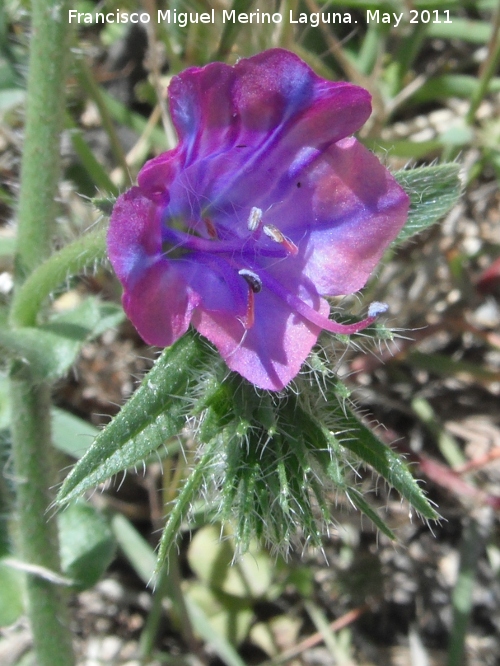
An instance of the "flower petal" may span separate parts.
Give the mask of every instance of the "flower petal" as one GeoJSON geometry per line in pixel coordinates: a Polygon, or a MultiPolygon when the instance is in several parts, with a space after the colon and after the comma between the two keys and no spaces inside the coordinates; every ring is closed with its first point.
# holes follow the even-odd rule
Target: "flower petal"
{"type": "MultiPolygon", "coordinates": [[[[197,330],[214,344],[230,369],[234,370],[260,388],[272,390],[281,390],[297,375],[321,331],[320,327],[296,314],[284,301],[267,289],[255,295],[255,325],[246,331],[240,322],[223,317],[216,313],[204,311],[201,307],[193,315],[193,324],[197,330]]],[[[309,303],[325,317],[329,315],[329,304],[323,299],[309,295],[309,303]]]]}
{"type": "Polygon", "coordinates": [[[146,342],[160,346],[172,345],[188,328],[194,303],[188,292],[187,285],[178,265],[169,262],[163,257],[160,218],[160,209],[143,194],[140,188],[135,187],[119,197],[113,209],[108,232],[108,255],[118,277],[124,286],[123,303],[126,312],[146,342]]]}
{"type": "MultiPolygon", "coordinates": [[[[311,165],[296,176],[283,200],[271,209],[265,217],[265,221],[275,225],[299,247],[298,261],[293,264],[287,261],[286,268],[311,280],[320,294],[329,296],[352,293],[363,287],[388,246],[397,236],[407,217],[409,198],[390,173],[371,152],[353,138],[347,138],[331,146],[311,165]]],[[[278,275],[285,269],[277,265],[269,270],[278,275]]]]}
{"type": "MultiPolygon", "coordinates": [[[[195,184],[200,197],[215,210],[231,204],[233,212],[247,202],[250,189],[257,206],[273,183],[279,181],[289,168],[303,167],[329,144],[345,137],[358,129],[370,115],[370,95],[363,89],[347,83],[324,81],[294,54],[280,49],[272,49],[247,59],[242,59],[233,67],[220,63],[213,63],[203,68],[191,68],[173,78],[169,88],[171,114],[180,139],[179,156],[184,165],[182,187],[189,188],[195,184]],[[309,153],[303,153],[306,145],[309,153]]],[[[140,187],[150,187],[155,175],[149,166],[139,174],[140,187]]]]}
{"type": "Polygon", "coordinates": [[[170,264],[164,261],[158,261],[146,269],[137,281],[129,288],[125,282],[125,291],[123,295],[123,305],[126,313],[145,342],[149,344],[163,347],[170,346],[188,330],[196,300],[190,292],[182,274],[176,264],[170,264]]]}
{"type": "Polygon", "coordinates": [[[229,367],[263,389],[282,389],[297,373],[322,329],[337,332],[355,332],[370,323],[383,307],[376,303],[365,320],[346,327],[328,320],[329,306],[322,296],[354,292],[363,286],[389,243],[395,238],[406,218],[409,198],[373,155],[349,135],[362,125],[370,114],[370,96],[365,90],[350,84],[322,80],[294,54],[276,48],[239,62],[233,67],[220,63],[190,69],[173,78],[169,91],[172,118],[180,139],[178,147],[145,164],[138,177],[139,185],[118,199],[111,219],[108,237],[109,256],[124,287],[123,305],[143,338],[152,345],[171,345],[191,324],[216,345],[229,367]]]}
{"type": "Polygon", "coordinates": [[[133,187],[116,200],[110,220],[107,238],[108,256],[118,277],[123,284],[131,285],[140,274],[161,255],[162,240],[158,209],[143,193],[140,187],[133,187]]]}

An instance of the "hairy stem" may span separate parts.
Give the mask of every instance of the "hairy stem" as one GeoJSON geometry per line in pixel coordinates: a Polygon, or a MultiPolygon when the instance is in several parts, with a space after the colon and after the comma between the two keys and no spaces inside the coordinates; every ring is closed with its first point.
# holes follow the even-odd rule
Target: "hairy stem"
{"type": "MultiPolygon", "coordinates": [[[[13,455],[16,477],[16,492],[18,516],[17,537],[21,557],[24,563],[41,567],[55,573],[60,573],[57,522],[46,514],[52,500],[50,489],[55,477],[50,449],[50,386],[31,386],[26,379],[13,376],[10,383],[11,399],[13,407],[12,432],[14,443],[13,455]]],[[[28,608],[38,666],[71,666],[74,661],[64,589],[40,575],[27,574],[28,608]]]]}
{"type": "Polygon", "coordinates": [[[46,298],[72,275],[76,275],[88,267],[92,267],[95,263],[104,259],[106,255],[105,228],[100,227],[75,240],[51,256],[33,272],[16,291],[12,303],[10,314],[11,325],[15,327],[35,325],[38,313],[46,298]]]}
{"type": "Polygon", "coordinates": [[[60,166],[59,145],[64,109],[64,67],[66,59],[67,2],[62,0],[32,0],[32,27],[28,81],[25,136],[21,169],[21,184],[18,213],[18,248],[16,260],[16,271],[18,280],[23,278],[50,253],[50,245],[57,206],[55,198],[60,166]]]}
{"type": "MultiPolygon", "coordinates": [[[[50,254],[52,230],[56,213],[56,197],[59,174],[59,144],[64,112],[65,63],[67,59],[67,0],[33,0],[25,134],[21,174],[21,183],[18,216],[18,243],[15,268],[16,295],[27,276],[50,254]]],[[[52,452],[50,440],[50,386],[33,383],[30,368],[18,361],[13,363],[11,373],[12,434],[17,506],[19,555],[26,565],[34,565],[58,574],[59,560],[56,522],[46,515],[51,502],[51,489],[55,482],[52,466],[52,452]]],[[[72,666],[74,659],[64,596],[61,589],[42,575],[31,573],[27,575],[28,606],[38,666],[72,666]]],[[[35,314],[21,320],[21,325],[33,325],[35,314]]]]}

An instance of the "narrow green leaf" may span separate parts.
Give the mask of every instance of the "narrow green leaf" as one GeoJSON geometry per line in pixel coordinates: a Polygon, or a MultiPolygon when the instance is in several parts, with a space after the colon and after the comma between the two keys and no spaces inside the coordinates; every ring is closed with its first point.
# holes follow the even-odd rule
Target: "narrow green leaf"
{"type": "Polygon", "coordinates": [[[430,155],[440,154],[443,148],[442,142],[437,138],[418,142],[407,139],[400,139],[386,140],[378,138],[376,139],[364,139],[362,143],[375,152],[385,151],[394,156],[399,157],[418,159],[424,158],[430,155]]]}
{"type": "Polygon", "coordinates": [[[484,21],[479,21],[459,18],[455,16],[450,23],[443,22],[437,23],[429,23],[428,36],[432,38],[449,39],[456,39],[475,44],[482,45],[488,43],[492,35],[493,25],[484,21]]]}
{"type": "Polygon", "coordinates": [[[339,405],[337,415],[337,427],[339,431],[347,433],[341,442],[342,446],[352,452],[365,463],[369,465],[377,472],[407,500],[415,510],[425,518],[434,521],[440,517],[432,507],[399,455],[394,452],[377,438],[375,434],[359,420],[357,416],[346,407],[342,409],[339,405]]]}
{"type": "Polygon", "coordinates": [[[83,136],[81,131],[76,125],[69,113],[66,113],[66,125],[69,129],[69,133],[74,149],[78,156],[83,166],[89,175],[96,187],[105,192],[112,194],[117,196],[119,192],[117,187],[110,178],[107,171],[96,158],[94,153],[83,136]]]}
{"type": "MultiPolygon", "coordinates": [[[[108,112],[118,124],[127,126],[141,136],[148,128],[148,120],[139,114],[130,110],[131,109],[115,98],[103,88],[99,86],[99,94],[108,112]]],[[[164,131],[159,127],[155,127],[151,130],[150,137],[151,144],[159,151],[167,150],[169,148],[164,131]]]]}
{"type": "Polygon", "coordinates": [[[79,458],[84,454],[100,431],[96,427],[66,411],[58,408],[52,408],[52,437],[54,446],[59,450],[75,458],[79,458]]]}
{"type": "Polygon", "coordinates": [[[223,662],[228,666],[246,666],[241,658],[233,647],[220,633],[216,633],[203,610],[190,598],[186,596],[185,602],[191,621],[197,632],[214,650],[223,662]]]}
{"type": "Polygon", "coordinates": [[[143,462],[148,455],[167,443],[169,439],[178,435],[184,426],[187,410],[192,414],[197,400],[201,402],[214,391],[217,384],[212,378],[200,386],[199,378],[200,372],[210,361],[211,349],[194,334],[186,334],[174,345],[163,352],[138,389],[115,418],[97,437],[94,443],[66,479],[58,496],[58,502],[66,502],[123,470],[143,462]],[[189,398],[190,391],[194,394],[189,398]]]}
{"type": "MultiPolygon", "coordinates": [[[[119,545],[143,581],[147,584],[154,580],[155,564],[156,558],[152,548],[126,519],[120,515],[115,515],[112,520],[112,527],[119,545]]],[[[222,661],[229,666],[246,666],[235,650],[222,635],[215,633],[213,628],[203,610],[190,598],[184,596],[184,602],[188,611],[190,620],[196,632],[211,645],[222,661]]]]}
{"type": "Polygon", "coordinates": [[[443,165],[398,171],[394,176],[410,197],[411,202],[408,220],[395,241],[397,245],[429,227],[445,215],[457,201],[460,195],[461,185],[458,175],[461,167],[456,164],[445,164],[443,165]]]}
{"type": "Polygon", "coordinates": [[[154,574],[156,561],[156,557],[151,546],[125,517],[120,514],[115,514],[111,520],[111,528],[118,544],[137,574],[146,585],[151,583],[154,579],[154,574]]]}
{"type": "MultiPolygon", "coordinates": [[[[476,93],[479,87],[479,80],[474,76],[462,74],[448,74],[431,78],[422,85],[410,98],[412,102],[424,103],[438,99],[446,99],[450,97],[457,97],[469,99],[476,93]]],[[[500,78],[497,77],[490,80],[488,86],[487,93],[496,93],[500,91],[500,78]]]]}
{"type": "Polygon", "coordinates": [[[474,381],[487,383],[491,383],[500,381],[500,372],[491,370],[472,361],[468,361],[456,360],[445,355],[436,353],[428,354],[417,351],[413,351],[406,356],[406,362],[415,367],[427,370],[433,374],[447,377],[452,375],[460,377],[469,381],[474,381]]]}
{"type": "Polygon", "coordinates": [[[14,623],[25,611],[23,599],[25,594],[24,589],[25,586],[23,573],[10,566],[7,559],[0,559],[0,588],[2,592],[0,596],[0,627],[6,627],[14,623]]]}
{"type": "MultiPolygon", "coordinates": [[[[237,20],[233,21],[228,21],[225,25],[215,59],[224,59],[230,51],[239,31],[242,27],[237,20]]],[[[253,4],[253,0],[234,0],[231,9],[234,10],[237,18],[242,13],[247,13],[253,4]]]]}
{"type": "Polygon", "coordinates": [[[478,565],[485,545],[492,537],[492,519],[489,513],[481,513],[476,510],[468,518],[461,535],[460,554],[460,562],[457,580],[452,594],[453,622],[450,633],[448,652],[447,666],[453,666],[464,663],[464,659],[467,631],[474,605],[474,592],[476,588],[476,580],[478,573],[478,565]]]}
{"type": "Polygon", "coordinates": [[[104,304],[93,298],[87,298],[81,305],[69,312],[55,316],[46,324],[36,327],[25,327],[13,330],[4,329],[0,330],[0,345],[14,358],[19,358],[30,366],[30,378],[35,381],[52,381],[63,376],[74,363],[84,343],[110,327],[122,322],[124,316],[121,308],[112,304],[104,304]]]}
{"type": "Polygon", "coordinates": [[[83,590],[93,586],[104,573],[114,558],[116,547],[115,541],[107,521],[95,508],[83,501],[71,505],[58,515],[61,562],[63,573],[75,582],[75,587],[79,590],[83,590]]]}
{"type": "Polygon", "coordinates": [[[365,499],[361,493],[353,488],[351,488],[345,491],[351,503],[370,519],[377,528],[392,540],[396,540],[396,537],[392,531],[385,522],[365,499]]]}
{"type": "Polygon", "coordinates": [[[164,564],[170,550],[176,539],[182,521],[200,490],[205,475],[212,462],[213,457],[219,443],[216,437],[212,442],[208,444],[201,459],[197,463],[195,467],[186,480],[174,504],[169,516],[161,537],[158,550],[158,559],[156,569],[157,574],[164,564]]]}

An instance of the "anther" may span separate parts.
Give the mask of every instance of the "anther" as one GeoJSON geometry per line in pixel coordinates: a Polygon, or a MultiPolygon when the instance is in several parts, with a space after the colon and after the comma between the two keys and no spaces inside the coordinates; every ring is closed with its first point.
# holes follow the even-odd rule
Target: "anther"
{"type": "Polygon", "coordinates": [[[383,313],[387,311],[389,307],[388,304],[381,302],[376,302],[376,301],[371,303],[368,309],[368,317],[373,317],[374,318],[383,313]]]}
{"type": "Polygon", "coordinates": [[[206,227],[209,237],[213,239],[217,239],[218,237],[216,229],[213,223],[209,218],[205,217],[203,221],[206,227]]]}
{"type": "Polygon", "coordinates": [[[278,228],[271,224],[265,224],[263,228],[264,233],[270,238],[277,243],[281,244],[289,254],[297,255],[298,251],[298,248],[290,239],[286,238],[278,228]]]}
{"type": "Polygon", "coordinates": [[[261,209],[256,207],[252,207],[248,218],[247,225],[249,230],[253,232],[259,228],[262,218],[263,213],[261,209]]]}
{"type": "Polygon", "coordinates": [[[262,282],[259,276],[254,272],[247,269],[240,269],[238,272],[239,275],[244,278],[253,293],[259,293],[262,288],[262,282]]]}

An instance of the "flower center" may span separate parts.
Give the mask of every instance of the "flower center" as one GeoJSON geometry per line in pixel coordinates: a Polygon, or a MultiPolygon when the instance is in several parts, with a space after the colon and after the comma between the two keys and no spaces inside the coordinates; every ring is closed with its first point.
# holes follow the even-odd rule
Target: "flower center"
{"type": "Polygon", "coordinates": [[[273,277],[266,268],[259,265],[259,258],[269,258],[284,259],[288,257],[295,257],[298,253],[298,246],[287,237],[273,224],[263,223],[263,212],[259,207],[252,207],[247,220],[247,228],[250,233],[243,238],[236,236],[226,239],[221,238],[213,221],[208,217],[201,218],[209,238],[199,235],[191,226],[189,232],[170,226],[163,228],[162,251],[168,259],[186,258],[197,253],[224,255],[228,263],[246,283],[248,287],[248,293],[246,314],[240,320],[245,329],[249,330],[255,324],[255,296],[261,292],[264,287],[284,302],[300,317],[321,328],[337,334],[350,334],[358,332],[373,322],[379,313],[385,310],[385,304],[374,303],[365,319],[354,324],[340,324],[322,315],[273,277]],[[261,242],[266,238],[273,242],[261,242]]]}

